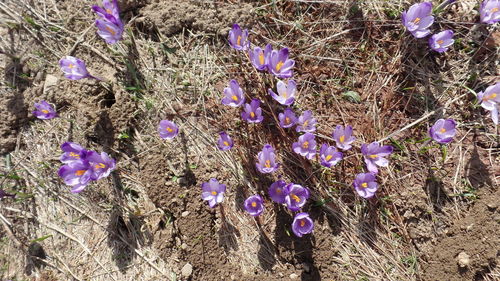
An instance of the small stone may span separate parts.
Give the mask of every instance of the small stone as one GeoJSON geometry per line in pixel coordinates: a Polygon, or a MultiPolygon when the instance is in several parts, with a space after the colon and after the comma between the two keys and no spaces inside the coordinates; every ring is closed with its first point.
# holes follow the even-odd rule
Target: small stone
{"type": "Polygon", "coordinates": [[[289,278],[290,276],[290,279],[297,279],[298,277],[299,276],[295,273],[291,273],[293,274],[290,274],[289,278]]]}
{"type": "Polygon", "coordinates": [[[491,211],[494,211],[497,207],[496,203],[493,202],[491,203],[486,204],[487,208],[491,211]]]}
{"type": "Polygon", "coordinates": [[[49,74],[48,74],[45,79],[45,82],[43,88],[43,92],[46,93],[49,89],[50,88],[58,84],[58,78],[56,76],[49,74]]]}
{"type": "Polygon", "coordinates": [[[311,267],[309,264],[305,263],[303,263],[303,269],[306,273],[310,273],[311,267]]]}
{"type": "Polygon", "coordinates": [[[186,250],[188,246],[186,243],[182,243],[181,245],[181,249],[186,250]]]}
{"type": "Polygon", "coordinates": [[[460,267],[464,268],[468,266],[470,262],[470,258],[468,254],[464,252],[460,252],[458,256],[458,263],[460,267]]]}
{"type": "Polygon", "coordinates": [[[181,213],[182,218],[183,217],[187,217],[188,216],[190,212],[189,211],[185,211],[181,213]]]}
{"type": "Polygon", "coordinates": [[[500,215],[498,214],[494,216],[493,219],[495,221],[498,223],[500,223],[500,215]]]}
{"type": "Polygon", "coordinates": [[[189,263],[187,263],[182,267],[181,271],[181,275],[184,277],[190,277],[192,275],[193,269],[191,264],[189,263]]]}

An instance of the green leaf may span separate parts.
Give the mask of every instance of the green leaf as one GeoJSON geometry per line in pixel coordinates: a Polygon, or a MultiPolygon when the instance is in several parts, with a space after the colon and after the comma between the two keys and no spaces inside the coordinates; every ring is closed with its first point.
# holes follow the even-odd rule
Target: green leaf
{"type": "Polygon", "coordinates": [[[40,242],[48,238],[52,237],[52,235],[46,235],[39,238],[37,238],[35,239],[30,241],[31,243],[40,242]]]}
{"type": "Polygon", "coordinates": [[[353,91],[348,91],[344,93],[343,92],[342,97],[351,102],[355,103],[359,103],[361,102],[361,98],[359,94],[357,92],[353,91]]]}

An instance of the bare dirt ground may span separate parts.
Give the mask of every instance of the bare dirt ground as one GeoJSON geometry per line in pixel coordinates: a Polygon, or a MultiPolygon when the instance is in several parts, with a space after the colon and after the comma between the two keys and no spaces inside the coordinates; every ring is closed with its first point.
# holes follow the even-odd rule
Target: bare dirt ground
{"type": "Polygon", "coordinates": [[[478,1],[458,1],[437,16],[434,30],[454,29],[457,42],[445,55],[429,52],[425,39],[417,40],[403,30],[399,15],[416,1],[191,1],[119,0],[126,31],[123,41],[111,47],[96,35],[90,1],[9,1],[0,2],[0,67],[3,78],[0,87],[0,187],[18,196],[0,200],[0,280],[464,280],[500,280],[500,207],[499,203],[500,155],[500,133],[483,110],[475,106],[475,98],[467,88],[480,91],[499,80],[499,25],[479,25],[478,1]],[[279,130],[272,116],[278,108],[268,95],[265,84],[274,78],[256,72],[243,54],[230,49],[225,37],[234,22],[250,29],[252,44],[289,47],[296,62],[294,78],[298,84],[297,110],[311,109],[318,120],[317,138],[331,142],[331,133],[336,124],[351,124],[355,129],[357,144],[381,140],[396,147],[389,166],[377,176],[381,187],[374,199],[364,200],[355,194],[351,185],[354,175],[364,170],[358,147],[333,169],[323,169],[317,163],[305,161],[290,150],[297,133],[279,130]],[[277,148],[282,178],[311,188],[313,197],[305,208],[315,222],[314,234],[298,238],[289,231],[293,216],[282,206],[273,205],[265,195],[266,208],[259,223],[243,211],[242,203],[249,194],[264,193],[277,176],[263,176],[255,170],[255,156],[266,142],[277,148]],[[75,196],[57,175],[61,143],[72,140],[90,149],[109,152],[117,161],[117,169],[110,177],[93,184],[75,196]],[[221,105],[222,90],[230,79],[237,79],[249,97],[258,97],[270,105],[263,110],[266,122],[253,126],[241,121],[238,110],[221,105]],[[424,140],[434,120],[445,117],[458,120],[458,135],[445,149],[424,140]],[[56,63],[67,54],[83,59],[93,75],[103,78],[102,82],[91,80],[71,81],[64,78],[56,63]],[[211,210],[201,199],[201,183],[214,177],[229,187],[222,206],[211,210]],[[33,104],[43,99],[56,105],[60,118],[44,121],[32,117],[33,104]],[[180,133],[173,141],[160,140],[155,127],[161,119],[170,119],[180,125],[180,133]],[[220,152],[215,145],[218,132],[226,130],[237,143],[230,152],[220,152]],[[360,96],[358,103],[344,98],[345,91],[356,91],[360,96]]]}

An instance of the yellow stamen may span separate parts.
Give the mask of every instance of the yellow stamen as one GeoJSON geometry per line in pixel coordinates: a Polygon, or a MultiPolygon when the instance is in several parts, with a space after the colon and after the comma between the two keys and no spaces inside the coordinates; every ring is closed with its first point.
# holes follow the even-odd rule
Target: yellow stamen
{"type": "Polygon", "coordinates": [[[306,127],[308,125],[308,121],[307,120],[303,123],[303,127],[306,127]]]}
{"type": "Polygon", "coordinates": [[[495,7],[491,9],[491,13],[498,12],[499,10],[499,8],[497,7],[495,7]]]}
{"type": "Polygon", "coordinates": [[[234,95],[233,94],[232,98],[234,101],[238,101],[238,97],[234,95]]]}
{"type": "Polygon", "coordinates": [[[110,9],[106,9],[106,13],[111,14],[112,14],[112,11],[110,9]]]}
{"type": "Polygon", "coordinates": [[[257,205],[257,203],[256,202],[252,202],[251,205],[252,207],[256,207],[257,205]]]}
{"type": "Polygon", "coordinates": [[[70,151],[69,156],[77,158],[80,158],[79,154],[73,153],[75,152],[71,152],[70,151]]]}
{"type": "Polygon", "coordinates": [[[441,45],[442,44],[445,42],[442,40],[438,40],[437,43],[441,45]]]}
{"type": "Polygon", "coordinates": [[[237,39],[237,45],[240,46],[241,46],[241,36],[238,36],[237,39]]]}
{"type": "Polygon", "coordinates": [[[369,156],[370,158],[374,159],[378,157],[377,155],[373,154],[369,156]]]}
{"type": "Polygon", "coordinates": [[[488,101],[488,100],[496,98],[497,94],[495,93],[493,93],[488,96],[484,96],[482,100],[484,101],[488,101]]]}
{"type": "Polygon", "coordinates": [[[416,24],[418,24],[421,20],[418,16],[413,22],[416,24]]]}
{"type": "Polygon", "coordinates": [[[40,110],[45,114],[46,114],[50,112],[47,110],[40,110]]]}
{"type": "Polygon", "coordinates": [[[166,131],[170,132],[169,133],[173,132],[173,129],[169,128],[171,127],[166,127],[166,131]]]}
{"type": "Polygon", "coordinates": [[[304,220],[300,220],[300,225],[302,228],[303,226],[304,228],[305,222],[304,220]]]}
{"type": "Polygon", "coordinates": [[[95,166],[96,169],[102,168],[105,168],[107,166],[105,164],[101,163],[97,164],[95,166]]]}
{"type": "Polygon", "coordinates": [[[68,66],[68,68],[73,69],[75,66],[74,65],[70,63],[68,66]]]}
{"type": "Polygon", "coordinates": [[[296,195],[292,193],[290,196],[291,198],[297,202],[300,202],[300,198],[296,195]]]}
{"type": "Polygon", "coordinates": [[[85,170],[77,170],[75,173],[76,176],[81,176],[87,171],[85,170]]]}
{"type": "Polygon", "coordinates": [[[211,193],[213,196],[217,195],[217,192],[216,191],[212,191],[211,193]]]}
{"type": "Polygon", "coordinates": [[[289,124],[290,122],[290,121],[289,117],[286,117],[285,120],[285,124],[289,124]]]}
{"type": "Polygon", "coordinates": [[[343,135],[339,137],[339,140],[342,144],[345,140],[345,136],[343,135]]]}
{"type": "Polygon", "coordinates": [[[266,160],[265,162],[265,166],[266,168],[270,168],[271,166],[270,160],[266,160]]]}
{"type": "Polygon", "coordinates": [[[255,116],[255,113],[254,112],[250,112],[251,119],[252,118],[256,117],[255,116]]]}
{"type": "Polygon", "coordinates": [[[276,192],[277,194],[281,194],[282,192],[283,191],[279,188],[276,188],[276,192]]]}
{"type": "Polygon", "coordinates": [[[280,70],[284,64],[282,61],[279,61],[276,66],[276,70],[279,71],[280,71],[280,70]]]}
{"type": "Polygon", "coordinates": [[[261,52],[259,55],[259,61],[261,65],[264,64],[264,54],[261,52]]]}
{"type": "Polygon", "coordinates": [[[116,32],[108,26],[106,26],[105,29],[114,36],[115,34],[116,36],[116,32]]]}
{"type": "Polygon", "coordinates": [[[325,159],[327,161],[329,161],[332,157],[332,155],[327,155],[325,159]]]}
{"type": "Polygon", "coordinates": [[[307,141],[305,141],[302,146],[304,147],[302,148],[308,148],[309,144],[309,142],[307,141]]]}
{"type": "Polygon", "coordinates": [[[229,146],[229,143],[227,141],[223,141],[223,143],[225,146],[229,146]]]}
{"type": "Polygon", "coordinates": [[[369,185],[365,182],[364,181],[361,185],[363,188],[367,188],[368,186],[369,185]]]}
{"type": "Polygon", "coordinates": [[[440,131],[441,133],[445,133],[446,131],[446,129],[445,128],[441,128],[440,131]]]}
{"type": "Polygon", "coordinates": [[[286,98],[287,98],[287,96],[286,91],[284,94],[283,92],[283,97],[286,98]]]}

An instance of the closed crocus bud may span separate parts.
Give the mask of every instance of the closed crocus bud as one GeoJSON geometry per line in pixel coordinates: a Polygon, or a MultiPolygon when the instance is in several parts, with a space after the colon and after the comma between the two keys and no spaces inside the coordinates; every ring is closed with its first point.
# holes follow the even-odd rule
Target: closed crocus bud
{"type": "Polygon", "coordinates": [[[429,38],[429,45],[431,49],[437,52],[444,52],[448,50],[451,45],[453,45],[454,41],[453,37],[454,33],[454,32],[450,30],[446,30],[433,35],[429,38]]]}
{"type": "Polygon", "coordinates": [[[412,5],[407,12],[405,10],[402,14],[402,23],[413,36],[417,38],[422,38],[430,34],[429,28],[434,21],[434,17],[431,15],[432,11],[432,3],[428,2],[425,2],[412,5]]]}
{"type": "Polygon", "coordinates": [[[435,122],[435,123],[429,130],[429,135],[437,142],[442,144],[446,144],[452,141],[453,138],[456,133],[456,122],[452,119],[440,119],[435,122]]]}

